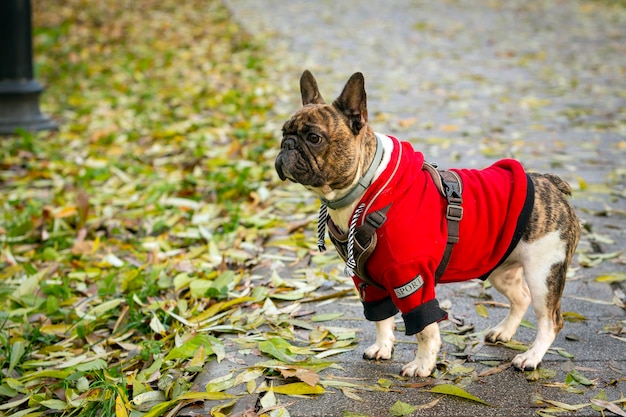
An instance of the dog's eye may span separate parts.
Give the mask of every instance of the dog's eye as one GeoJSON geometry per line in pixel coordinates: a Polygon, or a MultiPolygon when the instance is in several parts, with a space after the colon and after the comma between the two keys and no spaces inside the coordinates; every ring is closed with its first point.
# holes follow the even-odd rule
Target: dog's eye
{"type": "Polygon", "coordinates": [[[319,143],[321,140],[321,136],[318,135],[314,133],[310,133],[307,135],[307,139],[310,143],[315,144],[319,143]]]}

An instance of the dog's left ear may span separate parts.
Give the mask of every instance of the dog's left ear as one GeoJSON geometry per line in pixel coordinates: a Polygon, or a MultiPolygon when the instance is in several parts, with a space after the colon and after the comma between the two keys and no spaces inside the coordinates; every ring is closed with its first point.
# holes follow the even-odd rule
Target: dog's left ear
{"type": "Polygon", "coordinates": [[[362,73],[358,72],[352,75],[348,81],[339,97],[332,104],[345,115],[346,115],[349,121],[349,125],[354,135],[357,135],[367,122],[368,118],[365,87],[364,86],[364,78],[362,73]]]}

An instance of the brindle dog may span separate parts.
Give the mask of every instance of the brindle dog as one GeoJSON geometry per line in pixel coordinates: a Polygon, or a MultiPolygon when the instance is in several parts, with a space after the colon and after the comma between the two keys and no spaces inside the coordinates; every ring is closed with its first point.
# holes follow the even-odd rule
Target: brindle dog
{"type": "MultiPolygon", "coordinates": [[[[579,221],[567,197],[571,192],[568,184],[555,175],[530,173],[530,177],[534,190],[534,203],[530,217],[521,239],[510,253],[488,277],[493,287],[506,296],[510,303],[510,311],[504,320],[485,334],[488,342],[508,342],[515,334],[531,302],[537,317],[537,336],[531,347],[513,358],[513,366],[523,370],[531,370],[537,367],[563,325],[560,306],[567,270],[578,242],[580,233],[579,221]]],[[[326,104],[319,92],[316,80],[309,71],[304,71],[300,81],[303,106],[284,124],[281,148],[275,162],[277,173],[282,180],[288,179],[301,184],[324,201],[336,201],[351,194],[372,163],[377,147],[377,138],[369,125],[363,75],[359,72],[352,75],[339,97],[331,105],[326,104]]],[[[402,374],[408,376],[428,376],[434,368],[441,343],[438,324],[434,321],[417,334],[418,347],[415,359],[403,367],[402,374]]],[[[394,316],[376,322],[376,342],[365,350],[364,357],[368,359],[389,359],[392,353],[394,338],[394,316]]],[[[341,231],[346,232],[360,197],[367,191],[363,190],[344,207],[327,210],[331,220],[341,231]]],[[[383,157],[372,181],[380,175],[388,163],[393,145],[388,137],[382,136],[383,157]]]]}

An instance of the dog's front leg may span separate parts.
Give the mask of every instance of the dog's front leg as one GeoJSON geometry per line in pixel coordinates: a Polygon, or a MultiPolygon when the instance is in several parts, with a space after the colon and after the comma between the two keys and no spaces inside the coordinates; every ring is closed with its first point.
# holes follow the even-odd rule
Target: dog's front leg
{"type": "Polygon", "coordinates": [[[376,328],[376,339],[375,343],[366,349],[363,355],[364,358],[370,360],[386,360],[391,359],[395,338],[393,333],[394,329],[394,318],[393,316],[383,320],[375,322],[376,328]]]}
{"type": "Polygon", "coordinates": [[[415,359],[411,362],[403,366],[401,375],[410,377],[414,376],[423,377],[428,377],[434,369],[436,365],[437,356],[441,347],[441,341],[438,322],[429,325],[416,335],[418,346],[415,359]]]}

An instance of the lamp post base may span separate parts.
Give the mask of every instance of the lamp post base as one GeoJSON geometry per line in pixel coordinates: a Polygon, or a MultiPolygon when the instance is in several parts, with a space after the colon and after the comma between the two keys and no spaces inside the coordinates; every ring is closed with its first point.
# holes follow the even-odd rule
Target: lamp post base
{"type": "Polygon", "coordinates": [[[55,121],[40,112],[39,105],[39,95],[43,91],[43,87],[35,80],[2,80],[0,83],[0,135],[8,135],[15,134],[17,129],[23,129],[30,132],[55,129],[58,127],[55,121]]]}

